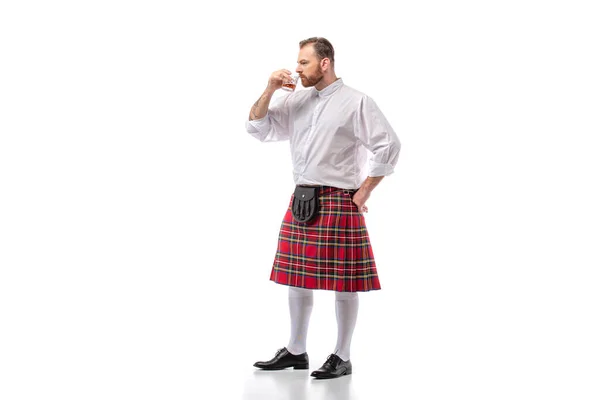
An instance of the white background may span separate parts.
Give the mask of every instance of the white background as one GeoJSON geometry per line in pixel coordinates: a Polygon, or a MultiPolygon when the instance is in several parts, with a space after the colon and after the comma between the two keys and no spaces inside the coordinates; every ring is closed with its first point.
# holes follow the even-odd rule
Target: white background
{"type": "MultiPolygon", "coordinates": [[[[207,4],[191,1],[97,1],[3,1],[0,7],[0,397],[4,399],[326,399],[598,399],[600,395],[599,193],[600,97],[599,16],[591,1],[426,1],[397,3],[336,1],[299,3],[264,1],[207,4]],[[336,48],[336,71],[346,84],[373,97],[396,130],[403,145],[396,172],[381,183],[370,199],[367,221],[384,290],[360,295],[360,314],[353,344],[354,375],[319,387],[304,374],[259,375],[251,363],[268,358],[288,341],[287,291],[268,280],[279,226],[293,187],[287,143],[262,144],[245,133],[244,121],[273,69],[295,68],[299,40],[324,35],[336,48]]],[[[333,350],[336,338],[333,293],[318,292],[307,343],[313,369],[333,350]]]]}

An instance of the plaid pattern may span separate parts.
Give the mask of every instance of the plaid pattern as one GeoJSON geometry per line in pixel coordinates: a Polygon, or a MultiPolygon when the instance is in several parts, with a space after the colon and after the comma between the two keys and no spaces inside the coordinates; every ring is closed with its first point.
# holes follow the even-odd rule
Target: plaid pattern
{"type": "Polygon", "coordinates": [[[352,194],[339,188],[322,187],[320,191],[320,211],[315,220],[309,224],[298,223],[294,220],[291,210],[293,195],[281,226],[277,250],[270,278],[275,283],[311,289],[320,289],[347,292],[367,291],[381,289],[373,254],[364,218],[352,201],[352,194]]]}

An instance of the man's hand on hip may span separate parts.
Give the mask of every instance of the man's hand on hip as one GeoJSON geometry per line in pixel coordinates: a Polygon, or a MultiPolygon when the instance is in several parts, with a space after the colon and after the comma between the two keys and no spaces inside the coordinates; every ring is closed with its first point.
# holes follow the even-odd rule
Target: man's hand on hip
{"type": "Polygon", "coordinates": [[[368,177],[363,183],[359,189],[354,195],[352,199],[357,206],[360,212],[368,212],[367,206],[365,205],[373,189],[380,183],[384,176],[380,176],[376,177],[368,177]]]}
{"type": "Polygon", "coordinates": [[[357,206],[360,212],[368,212],[368,207],[364,204],[366,204],[366,202],[370,196],[370,192],[362,188],[361,187],[354,195],[352,199],[353,201],[357,206]]]}

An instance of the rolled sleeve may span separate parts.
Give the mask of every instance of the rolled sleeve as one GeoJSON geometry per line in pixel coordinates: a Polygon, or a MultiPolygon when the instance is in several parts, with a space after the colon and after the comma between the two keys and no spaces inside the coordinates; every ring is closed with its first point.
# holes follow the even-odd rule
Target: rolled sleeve
{"type": "Polygon", "coordinates": [[[381,164],[371,160],[369,164],[369,174],[367,174],[371,177],[386,176],[391,175],[394,171],[395,166],[391,164],[381,164]]]}
{"type": "Polygon", "coordinates": [[[358,120],[356,125],[358,129],[356,135],[365,148],[370,151],[368,175],[374,177],[391,175],[394,171],[396,165],[398,161],[401,145],[398,137],[385,117],[373,100],[365,96],[358,113],[358,120]]]}
{"type": "Polygon", "coordinates": [[[290,136],[289,127],[289,113],[287,101],[288,96],[276,99],[269,108],[266,116],[260,119],[246,121],[246,130],[248,133],[262,142],[287,140],[290,136]]]}
{"type": "Polygon", "coordinates": [[[268,115],[260,119],[246,121],[246,131],[251,135],[261,141],[264,141],[268,135],[270,130],[270,125],[268,115]]]}

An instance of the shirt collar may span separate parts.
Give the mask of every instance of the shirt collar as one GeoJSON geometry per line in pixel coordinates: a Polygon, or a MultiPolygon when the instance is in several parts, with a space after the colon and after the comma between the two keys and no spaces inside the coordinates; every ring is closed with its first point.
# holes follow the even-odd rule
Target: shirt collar
{"type": "Polygon", "coordinates": [[[343,82],[341,78],[338,78],[338,79],[320,91],[315,89],[315,92],[318,97],[327,97],[334,93],[336,91],[342,86],[343,86],[343,82]]]}

